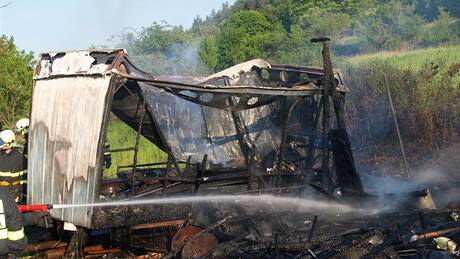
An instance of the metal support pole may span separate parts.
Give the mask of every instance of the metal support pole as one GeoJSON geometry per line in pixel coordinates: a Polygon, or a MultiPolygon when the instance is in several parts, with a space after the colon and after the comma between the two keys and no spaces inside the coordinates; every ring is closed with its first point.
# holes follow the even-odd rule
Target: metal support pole
{"type": "Polygon", "coordinates": [[[135,193],[135,173],[137,168],[138,156],[139,145],[140,137],[142,129],[143,121],[145,113],[145,103],[143,100],[142,104],[142,108],[139,123],[137,131],[136,140],[134,148],[133,166],[132,169],[132,190],[131,188],[132,193],[135,193]]]}
{"type": "Polygon", "coordinates": [[[278,162],[278,169],[280,169],[282,165],[284,158],[285,149],[287,144],[288,127],[289,127],[291,117],[293,109],[294,109],[300,100],[300,98],[296,97],[291,105],[287,115],[285,123],[283,129],[282,137],[282,141],[280,146],[280,150],[278,162]]]}
{"type": "Polygon", "coordinates": [[[391,93],[389,88],[388,81],[386,74],[385,73],[383,74],[384,78],[384,82],[387,94],[389,99],[390,107],[392,112],[392,116],[394,121],[398,137],[400,148],[406,172],[406,176],[408,179],[409,175],[409,169],[407,161],[403,143],[402,138],[400,132],[399,125],[397,119],[395,110],[391,93]]]}
{"type": "Polygon", "coordinates": [[[313,168],[315,151],[316,149],[315,143],[317,138],[317,131],[319,123],[321,107],[322,107],[322,97],[321,99],[317,98],[320,100],[316,101],[315,99],[314,103],[315,113],[313,121],[314,130],[312,131],[309,142],[310,148],[308,150],[306,162],[307,170],[312,170],[313,168]]]}
{"type": "Polygon", "coordinates": [[[181,171],[178,162],[174,156],[174,155],[171,148],[168,144],[165,136],[163,135],[158,122],[155,118],[150,112],[148,115],[155,129],[158,129],[159,136],[166,150],[165,151],[167,154],[172,156],[172,164],[177,174],[177,175],[181,175],[181,171]]]}
{"type": "Polygon", "coordinates": [[[173,158],[172,154],[168,154],[168,159],[166,168],[165,175],[163,183],[163,196],[166,197],[166,194],[167,190],[166,186],[168,186],[169,182],[168,183],[169,177],[169,172],[171,169],[173,161],[174,158],[173,158]]]}
{"type": "MultiPolygon", "coordinates": [[[[254,163],[256,159],[256,152],[255,148],[256,148],[254,143],[251,139],[249,135],[249,131],[244,123],[243,119],[239,111],[231,111],[232,117],[234,121],[235,127],[236,133],[237,131],[238,140],[241,150],[245,157],[247,167],[249,172],[248,183],[248,190],[251,190],[255,188],[255,179],[256,181],[254,163]]],[[[237,105],[234,99],[231,95],[228,99],[230,105],[237,105]]],[[[225,79],[225,84],[230,85],[227,79],[225,79]]]]}

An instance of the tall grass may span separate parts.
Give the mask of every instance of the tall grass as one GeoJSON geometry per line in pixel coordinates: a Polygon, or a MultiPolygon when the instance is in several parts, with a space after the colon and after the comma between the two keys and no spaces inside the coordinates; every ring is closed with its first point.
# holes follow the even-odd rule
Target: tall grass
{"type": "Polygon", "coordinates": [[[397,115],[401,130],[404,138],[417,143],[420,149],[437,153],[442,145],[447,143],[457,136],[460,128],[460,110],[457,104],[460,100],[460,46],[444,48],[437,48],[405,52],[384,53],[354,57],[341,65],[345,80],[352,92],[348,99],[347,109],[351,124],[350,128],[355,142],[363,146],[371,144],[388,144],[390,140],[395,140],[395,130],[392,120],[383,78],[384,74],[388,77],[391,91],[397,111],[397,115]]]}
{"type": "MultiPolygon", "coordinates": [[[[121,121],[115,119],[110,121],[109,124],[107,134],[107,139],[110,144],[110,149],[115,149],[133,147],[135,146],[136,136],[136,131],[121,121]]],[[[165,153],[144,137],[142,135],[139,142],[138,164],[142,164],[160,162],[165,162],[167,159],[167,154],[165,153]]],[[[115,177],[116,175],[117,166],[132,165],[134,157],[134,151],[127,151],[123,152],[116,152],[112,153],[112,166],[104,172],[104,177],[115,177]]]]}
{"type": "Polygon", "coordinates": [[[445,63],[450,64],[460,62],[460,45],[455,46],[443,47],[421,49],[410,51],[383,51],[375,53],[360,55],[346,59],[346,62],[354,66],[360,66],[381,61],[385,61],[399,68],[407,68],[415,70],[420,70],[425,64],[441,60],[445,63]]]}

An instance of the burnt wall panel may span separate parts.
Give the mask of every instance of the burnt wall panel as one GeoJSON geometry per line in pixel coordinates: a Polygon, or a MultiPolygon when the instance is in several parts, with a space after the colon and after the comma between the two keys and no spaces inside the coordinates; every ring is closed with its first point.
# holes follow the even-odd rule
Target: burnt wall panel
{"type": "MultiPolygon", "coordinates": [[[[110,76],[95,75],[93,76],[81,76],[61,77],[36,80],[33,95],[33,103],[31,119],[29,158],[28,163],[29,175],[28,204],[48,203],[52,204],[89,203],[94,202],[95,196],[95,185],[97,170],[97,155],[106,97],[110,81],[110,76]]],[[[92,208],[76,208],[72,209],[56,209],[51,212],[53,218],[69,222],[80,226],[91,227],[92,208]]]]}

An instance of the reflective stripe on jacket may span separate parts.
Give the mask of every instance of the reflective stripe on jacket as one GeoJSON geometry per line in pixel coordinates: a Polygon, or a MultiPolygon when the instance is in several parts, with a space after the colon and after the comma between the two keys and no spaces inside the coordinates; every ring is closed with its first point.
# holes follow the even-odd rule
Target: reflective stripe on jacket
{"type": "Polygon", "coordinates": [[[24,230],[23,225],[21,214],[18,209],[13,194],[9,191],[7,187],[0,187],[0,255],[6,255],[15,251],[19,251],[23,249],[26,244],[26,238],[24,234],[24,230]]]}
{"type": "Polygon", "coordinates": [[[18,178],[26,174],[27,174],[27,170],[21,170],[23,171],[15,172],[0,172],[0,177],[17,178],[18,178]]]}
{"type": "Polygon", "coordinates": [[[16,197],[19,202],[24,201],[27,186],[27,182],[24,180],[27,180],[26,159],[15,147],[11,152],[12,153],[6,154],[0,151],[0,186],[7,186],[10,190],[16,197]]]}

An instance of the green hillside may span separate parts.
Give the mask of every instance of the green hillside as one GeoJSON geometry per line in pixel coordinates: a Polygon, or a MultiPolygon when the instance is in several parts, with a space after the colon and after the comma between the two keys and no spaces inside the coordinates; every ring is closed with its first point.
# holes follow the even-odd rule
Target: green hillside
{"type": "Polygon", "coordinates": [[[166,22],[152,24],[138,31],[128,30],[110,40],[113,46],[126,48],[132,59],[143,68],[155,74],[177,74],[188,75],[207,74],[224,69],[235,64],[256,58],[262,58],[275,63],[285,63],[301,65],[321,65],[320,47],[308,41],[314,37],[331,37],[333,44],[333,51],[336,57],[347,57],[383,51],[394,52],[424,48],[435,48],[441,46],[452,46],[460,43],[460,5],[453,0],[391,0],[387,1],[369,0],[348,1],[328,0],[315,1],[311,0],[238,0],[232,5],[224,4],[220,10],[216,10],[206,17],[197,17],[190,29],[171,25],[166,22]]]}
{"type": "Polygon", "coordinates": [[[357,65],[384,60],[396,66],[403,68],[410,68],[418,71],[423,65],[434,62],[442,61],[447,64],[460,63],[460,45],[454,45],[456,46],[440,47],[412,50],[413,51],[385,51],[355,56],[345,59],[353,65],[357,65]]]}

